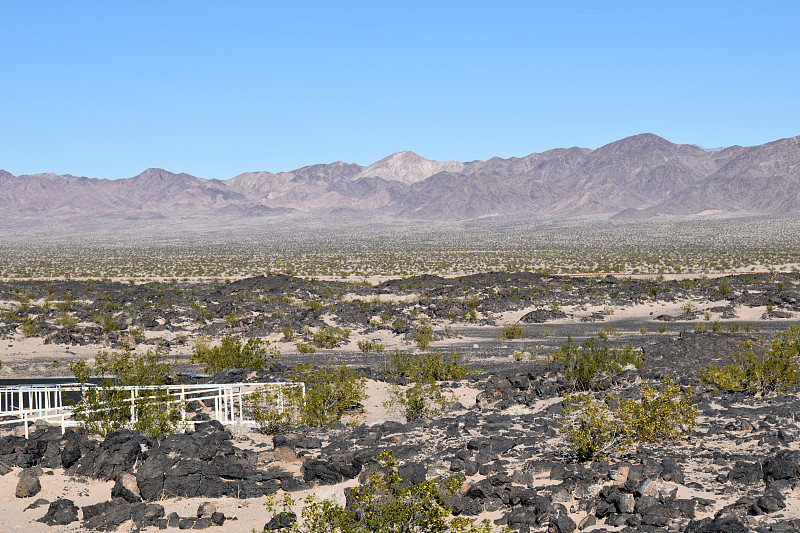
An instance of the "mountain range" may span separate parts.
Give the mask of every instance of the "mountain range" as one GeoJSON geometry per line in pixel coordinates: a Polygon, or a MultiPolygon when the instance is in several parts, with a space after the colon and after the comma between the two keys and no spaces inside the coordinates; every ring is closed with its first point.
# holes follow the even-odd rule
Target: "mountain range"
{"type": "Polygon", "coordinates": [[[653,134],[640,134],[613,142],[594,150],[574,147],[504,159],[496,157],[481,162],[431,161],[409,151],[399,152],[367,166],[339,162],[313,165],[288,172],[247,172],[226,180],[208,179],[151,168],[132,178],[112,180],[49,174],[15,176],[0,169],[0,218],[120,217],[130,219],[230,216],[275,216],[296,212],[335,216],[373,216],[425,220],[465,220],[486,217],[508,217],[542,219],[603,214],[614,219],[645,219],[663,215],[704,215],[717,214],[780,215],[800,212],[800,135],[750,147],[734,146],[710,151],[694,145],[675,144],[653,134]]]}

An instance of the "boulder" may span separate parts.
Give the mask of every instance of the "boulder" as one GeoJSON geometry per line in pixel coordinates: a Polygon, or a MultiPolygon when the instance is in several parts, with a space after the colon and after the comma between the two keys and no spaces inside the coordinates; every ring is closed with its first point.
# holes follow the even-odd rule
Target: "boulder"
{"type": "Polygon", "coordinates": [[[41,486],[38,476],[27,473],[22,475],[21,476],[17,484],[15,494],[17,498],[26,498],[31,497],[37,494],[41,491],[41,486]]]}
{"type": "Polygon", "coordinates": [[[50,503],[47,513],[37,520],[51,526],[58,525],[66,525],[78,520],[78,508],[71,499],[60,499],[50,503]]]}
{"type": "Polygon", "coordinates": [[[142,497],[138,485],[136,478],[131,474],[127,472],[124,472],[118,475],[114,487],[112,488],[111,495],[112,499],[115,498],[120,497],[130,503],[137,503],[142,501],[142,497]]]}
{"type": "Polygon", "coordinates": [[[292,512],[282,512],[273,516],[273,517],[270,521],[266,523],[263,529],[264,533],[267,533],[290,528],[297,522],[297,515],[292,512]]]}

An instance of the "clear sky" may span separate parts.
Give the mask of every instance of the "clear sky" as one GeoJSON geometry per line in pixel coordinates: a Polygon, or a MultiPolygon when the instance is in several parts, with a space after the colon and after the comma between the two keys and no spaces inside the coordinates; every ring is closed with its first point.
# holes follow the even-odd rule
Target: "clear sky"
{"type": "Polygon", "coordinates": [[[529,1],[279,1],[0,1],[0,167],[14,174],[53,172],[102,178],[130,177],[151,166],[208,178],[229,178],[246,171],[281,171],[339,160],[366,165],[399,150],[412,150],[429,159],[462,161],[523,155],[558,147],[596,147],[633,134],[651,132],[673,141],[710,147],[759,144],[800,133],[800,1],[671,1],[667,2],[529,1]]]}

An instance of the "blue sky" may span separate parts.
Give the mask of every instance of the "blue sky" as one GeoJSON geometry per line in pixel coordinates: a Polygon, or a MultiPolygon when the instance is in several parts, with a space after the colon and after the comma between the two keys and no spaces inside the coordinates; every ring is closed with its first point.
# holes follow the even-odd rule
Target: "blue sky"
{"type": "Polygon", "coordinates": [[[800,1],[751,2],[531,2],[412,2],[279,2],[127,1],[24,2],[0,0],[0,167],[15,174],[53,172],[102,178],[130,177],[151,166],[208,178],[229,178],[246,171],[280,171],[339,160],[366,165],[396,151],[412,150],[430,159],[463,161],[524,155],[557,147],[596,147],[630,135],[650,131],[675,142],[706,146],[751,145],[800,134],[800,1]]]}

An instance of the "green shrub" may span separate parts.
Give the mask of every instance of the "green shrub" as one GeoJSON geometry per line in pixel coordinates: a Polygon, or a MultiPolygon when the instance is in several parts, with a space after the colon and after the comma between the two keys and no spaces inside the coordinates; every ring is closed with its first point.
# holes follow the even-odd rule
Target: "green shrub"
{"type": "Polygon", "coordinates": [[[604,342],[599,344],[593,337],[584,341],[581,345],[573,344],[570,338],[568,343],[556,349],[551,357],[551,361],[563,364],[563,374],[576,390],[588,390],[597,387],[600,378],[619,373],[629,365],[638,369],[643,366],[641,357],[637,350],[630,344],[619,347],[614,347],[604,342]]]}
{"type": "Polygon", "coordinates": [[[205,372],[213,374],[228,368],[240,368],[250,370],[261,370],[268,369],[280,359],[280,353],[277,347],[270,347],[270,342],[252,338],[243,343],[240,338],[226,335],[218,346],[210,346],[207,339],[202,337],[196,340],[194,353],[189,357],[190,362],[202,365],[205,372]]]}
{"type": "Polygon", "coordinates": [[[311,300],[306,302],[305,303],[306,307],[310,310],[317,313],[322,313],[324,308],[322,302],[315,300],[311,300]]]}
{"type": "Polygon", "coordinates": [[[691,402],[691,390],[684,392],[671,378],[665,377],[660,392],[653,388],[646,381],[639,386],[640,400],[631,399],[620,402],[617,414],[634,441],[642,442],[655,442],[669,440],[674,441],[678,440],[683,432],[690,432],[694,429],[696,421],[696,411],[691,402]]]}
{"type": "Polygon", "coordinates": [[[518,322],[517,323],[501,325],[500,330],[497,336],[498,340],[520,339],[525,337],[525,333],[523,329],[518,322]]]}
{"type": "Polygon", "coordinates": [[[778,334],[771,344],[760,349],[757,354],[751,339],[739,345],[739,350],[733,354],[733,363],[721,368],[711,364],[700,372],[699,378],[703,383],[714,386],[717,390],[742,391],[751,393],[788,392],[798,380],[798,358],[800,347],[800,327],[793,325],[788,329],[778,334]]]}
{"type": "Polygon", "coordinates": [[[691,391],[684,392],[667,376],[659,392],[645,382],[639,388],[640,398],[620,402],[608,394],[603,401],[596,401],[585,395],[567,398],[565,408],[559,416],[559,427],[571,450],[579,461],[603,459],[618,451],[623,451],[636,442],[676,441],[685,433],[692,432],[696,422],[696,410],[691,403],[691,391]]]}
{"type": "Polygon", "coordinates": [[[608,400],[604,402],[592,401],[588,396],[582,395],[576,398],[570,397],[566,398],[567,405],[559,416],[559,427],[572,451],[579,461],[602,459],[619,449],[625,449],[629,443],[629,438],[621,422],[616,416],[608,400]]]}
{"type": "Polygon", "coordinates": [[[420,326],[415,335],[414,339],[415,343],[420,350],[426,350],[430,345],[433,340],[433,327],[427,324],[423,324],[425,325],[420,326]]]}
{"type": "Polygon", "coordinates": [[[724,280],[720,280],[718,287],[714,292],[714,296],[718,297],[720,296],[724,296],[730,293],[730,286],[727,280],[722,279],[724,280]]]}
{"type": "Polygon", "coordinates": [[[461,361],[458,352],[452,351],[448,354],[443,354],[438,351],[417,356],[395,350],[382,368],[383,373],[390,379],[402,378],[411,385],[404,386],[396,382],[390,386],[390,398],[384,403],[385,407],[398,409],[409,422],[415,420],[438,414],[454,403],[453,399],[443,394],[436,381],[460,379],[471,372],[461,361]]]}
{"type": "Polygon", "coordinates": [[[618,339],[620,336],[618,330],[614,327],[607,324],[602,327],[598,332],[597,336],[601,339],[605,341],[612,339],[618,339]]]}
{"type": "Polygon", "coordinates": [[[91,315],[92,320],[100,326],[103,332],[107,334],[119,330],[119,325],[110,313],[105,312],[93,311],[91,315]]]}
{"type": "MultiPolygon", "coordinates": [[[[287,533],[491,533],[495,530],[487,518],[479,523],[464,517],[452,517],[451,510],[443,503],[446,496],[457,494],[464,478],[452,476],[439,480],[427,480],[416,483],[409,483],[400,477],[397,462],[390,451],[384,451],[376,458],[378,467],[370,472],[366,483],[350,490],[346,507],[326,499],[317,500],[312,495],[306,499],[301,514],[301,520],[284,529],[287,533]]],[[[279,507],[272,497],[265,503],[268,513],[288,512],[295,503],[287,493],[279,507]]],[[[506,526],[502,531],[511,533],[506,526]]]]}
{"type": "Polygon", "coordinates": [[[145,336],[144,332],[142,328],[136,327],[131,327],[128,331],[129,335],[138,343],[145,341],[145,336]]]}
{"type": "Polygon", "coordinates": [[[314,345],[310,343],[300,342],[296,346],[299,353],[307,354],[314,353],[317,351],[314,345]]]}
{"type": "Polygon", "coordinates": [[[315,347],[331,349],[336,347],[348,338],[351,332],[348,328],[343,329],[335,327],[327,327],[318,330],[313,335],[313,343],[315,347]]]}
{"type": "Polygon", "coordinates": [[[77,382],[83,386],[82,399],[75,406],[73,415],[79,426],[88,432],[104,434],[127,427],[137,430],[150,438],[175,432],[181,419],[180,406],[174,402],[175,398],[168,394],[165,384],[173,369],[174,363],[168,359],[166,350],[158,348],[139,355],[132,351],[129,345],[123,345],[123,351],[111,353],[104,351],[99,352],[92,365],[82,360],[69,362],[69,368],[77,382]],[[126,386],[147,387],[138,390],[132,405],[130,391],[117,388],[126,386]],[[86,386],[92,376],[100,380],[97,386],[86,386]]]}
{"type": "Polygon", "coordinates": [[[469,375],[472,371],[461,361],[459,352],[451,351],[448,355],[437,351],[426,354],[415,355],[408,352],[402,352],[396,349],[381,367],[381,371],[389,378],[403,377],[411,381],[428,381],[457,380],[469,375]]]}
{"type": "Polygon", "coordinates": [[[37,335],[40,330],[39,326],[33,318],[29,316],[27,316],[22,319],[20,329],[20,331],[24,337],[33,337],[37,335]]]}
{"type": "Polygon", "coordinates": [[[385,345],[377,341],[363,340],[359,340],[357,344],[360,350],[364,353],[368,353],[371,351],[378,353],[383,353],[385,349],[385,345]]]}
{"type": "Polygon", "coordinates": [[[73,327],[78,324],[78,319],[66,311],[60,311],[55,320],[56,323],[65,327],[73,327]]]}
{"type": "Polygon", "coordinates": [[[348,368],[343,364],[337,368],[330,363],[318,368],[310,363],[304,363],[294,367],[286,374],[291,381],[305,383],[305,398],[300,409],[298,420],[291,420],[314,427],[329,427],[334,421],[339,421],[346,412],[354,412],[360,409],[360,402],[367,398],[365,388],[366,380],[355,371],[348,368]]]}
{"type": "Polygon", "coordinates": [[[223,317],[225,321],[230,327],[235,327],[241,325],[242,319],[243,318],[238,312],[232,311],[223,317]]]}

